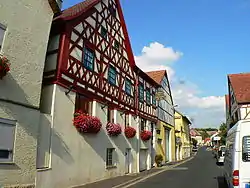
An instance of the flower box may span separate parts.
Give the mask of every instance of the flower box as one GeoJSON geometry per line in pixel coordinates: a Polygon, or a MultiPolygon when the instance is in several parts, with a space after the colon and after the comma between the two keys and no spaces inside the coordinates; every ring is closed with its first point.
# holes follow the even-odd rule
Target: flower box
{"type": "Polygon", "coordinates": [[[74,115],[74,117],[73,124],[80,133],[98,133],[100,130],[102,126],[102,124],[99,118],[85,114],[80,111],[77,111],[74,115]]]}
{"type": "Polygon", "coordinates": [[[5,57],[1,57],[0,55],[0,79],[2,79],[5,75],[6,77],[6,74],[10,71],[10,67],[9,60],[5,57]]]}
{"type": "Polygon", "coordinates": [[[136,130],[132,127],[128,127],[126,128],[125,128],[124,132],[126,137],[129,138],[133,138],[136,134],[136,130]]]}
{"type": "Polygon", "coordinates": [[[151,131],[145,130],[143,131],[142,131],[140,135],[142,140],[145,141],[151,140],[149,139],[153,136],[152,135],[151,131]]]}
{"type": "Polygon", "coordinates": [[[108,135],[112,136],[116,136],[120,135],[122,131],[121,126],[122,125],[108,122],[106,126],[106,129],[108,133],[108,135]]]}

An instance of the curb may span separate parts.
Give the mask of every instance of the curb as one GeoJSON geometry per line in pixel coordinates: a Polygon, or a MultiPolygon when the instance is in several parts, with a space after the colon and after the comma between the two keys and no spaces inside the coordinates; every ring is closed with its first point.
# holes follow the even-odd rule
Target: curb
{"type": "Polygon", "coordinates": [[[163,170],[153,173],[149,175],[147,175],[144,177],[139,177],[137,178],[124,183],[111,187],[113,188],[127,188],[131,187],[131,186],[143,181],[147,179],[157,175],[161,173],[169,170],[175,167],[185,163],[191,160],[195,157],[197,153],[194,154],[194,155],[189,158],[178,163],[170,166],[169,167],[165,167],[163,170]]]}

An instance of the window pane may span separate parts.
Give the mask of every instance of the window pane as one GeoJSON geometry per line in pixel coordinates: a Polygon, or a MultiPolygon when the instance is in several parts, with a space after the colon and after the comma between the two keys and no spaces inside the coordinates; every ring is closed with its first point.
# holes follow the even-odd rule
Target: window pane
{"type": "Polygon", "coordinates": [[[4,36],[5,32],[5,28],[0,24],[0,49],[1,49],[4,36]]]}
{"type": "Polygon", "coordinates": [[[2,123],[0,121],[0,149],[14,150],[13,149],[15,133],[15,126],[13,125],[2,123]]]}
{"type": "Polygon", "coordinates": [[[94,52],[87,48],[84,50],[84,66],[88,69],[93,70],[94,60],[94,52]]]}

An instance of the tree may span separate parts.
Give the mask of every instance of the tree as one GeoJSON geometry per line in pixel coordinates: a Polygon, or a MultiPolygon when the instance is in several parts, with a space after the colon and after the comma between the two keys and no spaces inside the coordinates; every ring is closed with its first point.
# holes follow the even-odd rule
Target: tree
{"type": "Polygon", "coordinates": [[[196,139],[192,138],[192,140],[193,146],[197,146],[197,142],[198,143],[196,139]]]}
{"type": "Polygon", "coordinates": [[[206,130],[202,130],[201,132],[200,130],[200,133],[202,137],[203,141],[204,139],[209,137],[209,135],[206,130]]]}
{"type": "Polygon", "coordinates": [[[224,123],[222,123],[219,128],[220,132],[219,135],[221,138],[221,143],[224,144],[226,143],[227,129],[227,125],[224,123]]]}

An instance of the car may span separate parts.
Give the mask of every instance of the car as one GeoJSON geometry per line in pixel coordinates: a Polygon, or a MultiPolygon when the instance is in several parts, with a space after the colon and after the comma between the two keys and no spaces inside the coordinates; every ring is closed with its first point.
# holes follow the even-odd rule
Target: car
{"type": "Polygon", "coordinates": [[[250,120],[240,120],[228,131],[226,141],[226,148],[224,166],[224,175],[227,182],[229,188],[249,188],[250,186],[250,120]]]}
{"type": "Polygon", "coordinates": [[[226,147],[227,146],[223,145],[219,147],[217,154],[217,164],[224,164],[224,160],[225,156],[226,147]]]}
{"type": "Polygon", "coordinates": [[[198,151],[198,147],[196,146],[194,146],[192,150],[193,152],[197,152],[198,151]]]}

